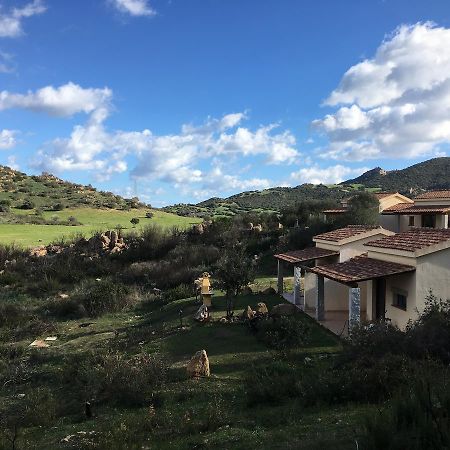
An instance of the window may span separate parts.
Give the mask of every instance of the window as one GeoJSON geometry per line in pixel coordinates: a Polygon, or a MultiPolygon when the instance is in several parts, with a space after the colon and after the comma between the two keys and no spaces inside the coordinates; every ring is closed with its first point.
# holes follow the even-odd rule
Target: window
{"type": "Polygon", "coordinates": [[[404,291],[398,290],[394,290],[393,295],[393,306],[401,309],[406,311],[407,309],[407,293],[404,291]]]}
{"type": "Polygon", "coordinates": [[[436,216],[434,215],[423,215],[422,218],[422,225],[423,227],[432,228],[436,228],[436,216]]]}
{"type": "Polygon", "coordinates": [[[413,216],[409,216],[409,226],[414,226],[415,224],[415,217],[413,216]]]}

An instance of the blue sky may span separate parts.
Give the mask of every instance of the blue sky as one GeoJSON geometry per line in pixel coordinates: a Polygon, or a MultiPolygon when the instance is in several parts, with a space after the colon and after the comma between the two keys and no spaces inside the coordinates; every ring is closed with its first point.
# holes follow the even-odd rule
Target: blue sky
{"type": "Polygon", "coordinates": [[[447,155],[450,130],[450,6],[447,0],[366,0],[317,0],[76,0],[0,0],[0,164],[11,165],[29,173],[52,172],[63,178],[130,196],[136,194],[156,206],[180,202],[196,202],[209,197],[280,185],[296,186],[305,182],[337,183],[378,165],[388,169],[401,168],[437,155],[447,155]]]}

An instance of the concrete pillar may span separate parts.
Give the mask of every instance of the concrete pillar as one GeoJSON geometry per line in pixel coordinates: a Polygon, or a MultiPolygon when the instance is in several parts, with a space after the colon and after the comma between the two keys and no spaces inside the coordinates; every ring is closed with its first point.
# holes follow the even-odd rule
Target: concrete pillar
{"type": "Polygon", "coordinates": [[[277,290],[279,295],[283,295],[284,291],[283,282],[283,262],[280,260],[278,260],[278,271],[277,290]]]}
{"type": "Polygon", "coordinates": [[[360,323],[360,311],[361,295],[361,291],[359,287],[354,288],[350,288],[349,291],[349,330],[360,323]]]}
{"type": "Polygon", "coordinates": [[[303,311],[304,309],[304,296],[302,295],[301,288],[301,281],[302,269],[299,267],[294,266],[294,304],[298,305],[303,311]]]}
{"type": "Polygon", "coordinates": [[[316,278],[317,287],[316,306],[316,320],[319,321],[323,321],[325,318],[324,294],[324,277],[319,275],[316,278]]]}

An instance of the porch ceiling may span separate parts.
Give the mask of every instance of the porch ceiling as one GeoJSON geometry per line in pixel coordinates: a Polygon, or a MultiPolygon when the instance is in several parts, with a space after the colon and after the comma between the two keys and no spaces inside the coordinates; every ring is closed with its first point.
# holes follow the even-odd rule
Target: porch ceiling
{"type": "Polygon", "coordinates": [[[309,271],[341,283],[352,285],[363,281],[415,271],[415,267],[407,265],[370,258],[365,255],[361,255],[341,263],[332,264],[324,266],[318,266],[308,269],[309,271]]]}
{"type": "Polygon", "coordinates": [[[338,252],[317,247],[311,247],[301,250],[291,251],[274,255],[274,257],[280,260],[287,262],[291,264],[297,264],[304,263],[320,258],[331,256],[339,255],[339,252],[338,252]]]}

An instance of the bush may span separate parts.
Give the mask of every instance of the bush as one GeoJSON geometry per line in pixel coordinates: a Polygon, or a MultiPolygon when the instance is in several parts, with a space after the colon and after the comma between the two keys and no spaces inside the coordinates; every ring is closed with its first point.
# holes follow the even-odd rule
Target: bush
{"type": "Polygon", "coordinates": [[[247,398],[247,402],[249,406],[254,406],[260,404],[279,404],[290,398],[298,395],[297,385],[298,377],[298,370],[285,361],[279,360],[274,360],[261,366],[254,366],[252,370],[248,372],[244,381],[244,385],[247,398]]]}
{"type": "Polygon", "coordinates": [[[257,320],[255,326],[257,338],[270,347],[283,352],[293,348],[298,347],[307,343],[310,332],[310,326],[306,323],[298,318],[281,316],[276,318],[271,317],[257,320]]]}
{"type": "Polygon", "coordinates": [[[118,312],[136,303],[137,300],[131,288],[119,282],[108,279],[98,281],[92,281],[84,283],[76,289],[73,295],[74,300],[82,304],[88,315],[94,317],[107,313],[118,312]]]}
{"type": "Polygon", "coordinates": [[[69,320],[78,319],[83,317],[87,315],[84,305],[75,299],[71,298],[65,299],[58,298],[48,301],[41,309],[43,314],[47,315],[61,319],[69,320]]]}
{"type": "Polygon", "coordinates": [[[170,302],[191,297],[193,296],[193,291],[191,286],[184,284],[182,284],[174,288],[169,289],[163,292],[163,300],[166,302],[170,302]]]}
{"type": "Polygon", "coordinates": [[[450,448],[450,391],[449,374],[445,373],[445,378],[438,381],[435,375],[429,376],[419,376],[414,380],[408,380],[408,385],[397,395],[386,409],[373,414],[367,417],[363,442],[364,448],[370,450],[384,449],[389,450],[434,450],[450,448]]]}

